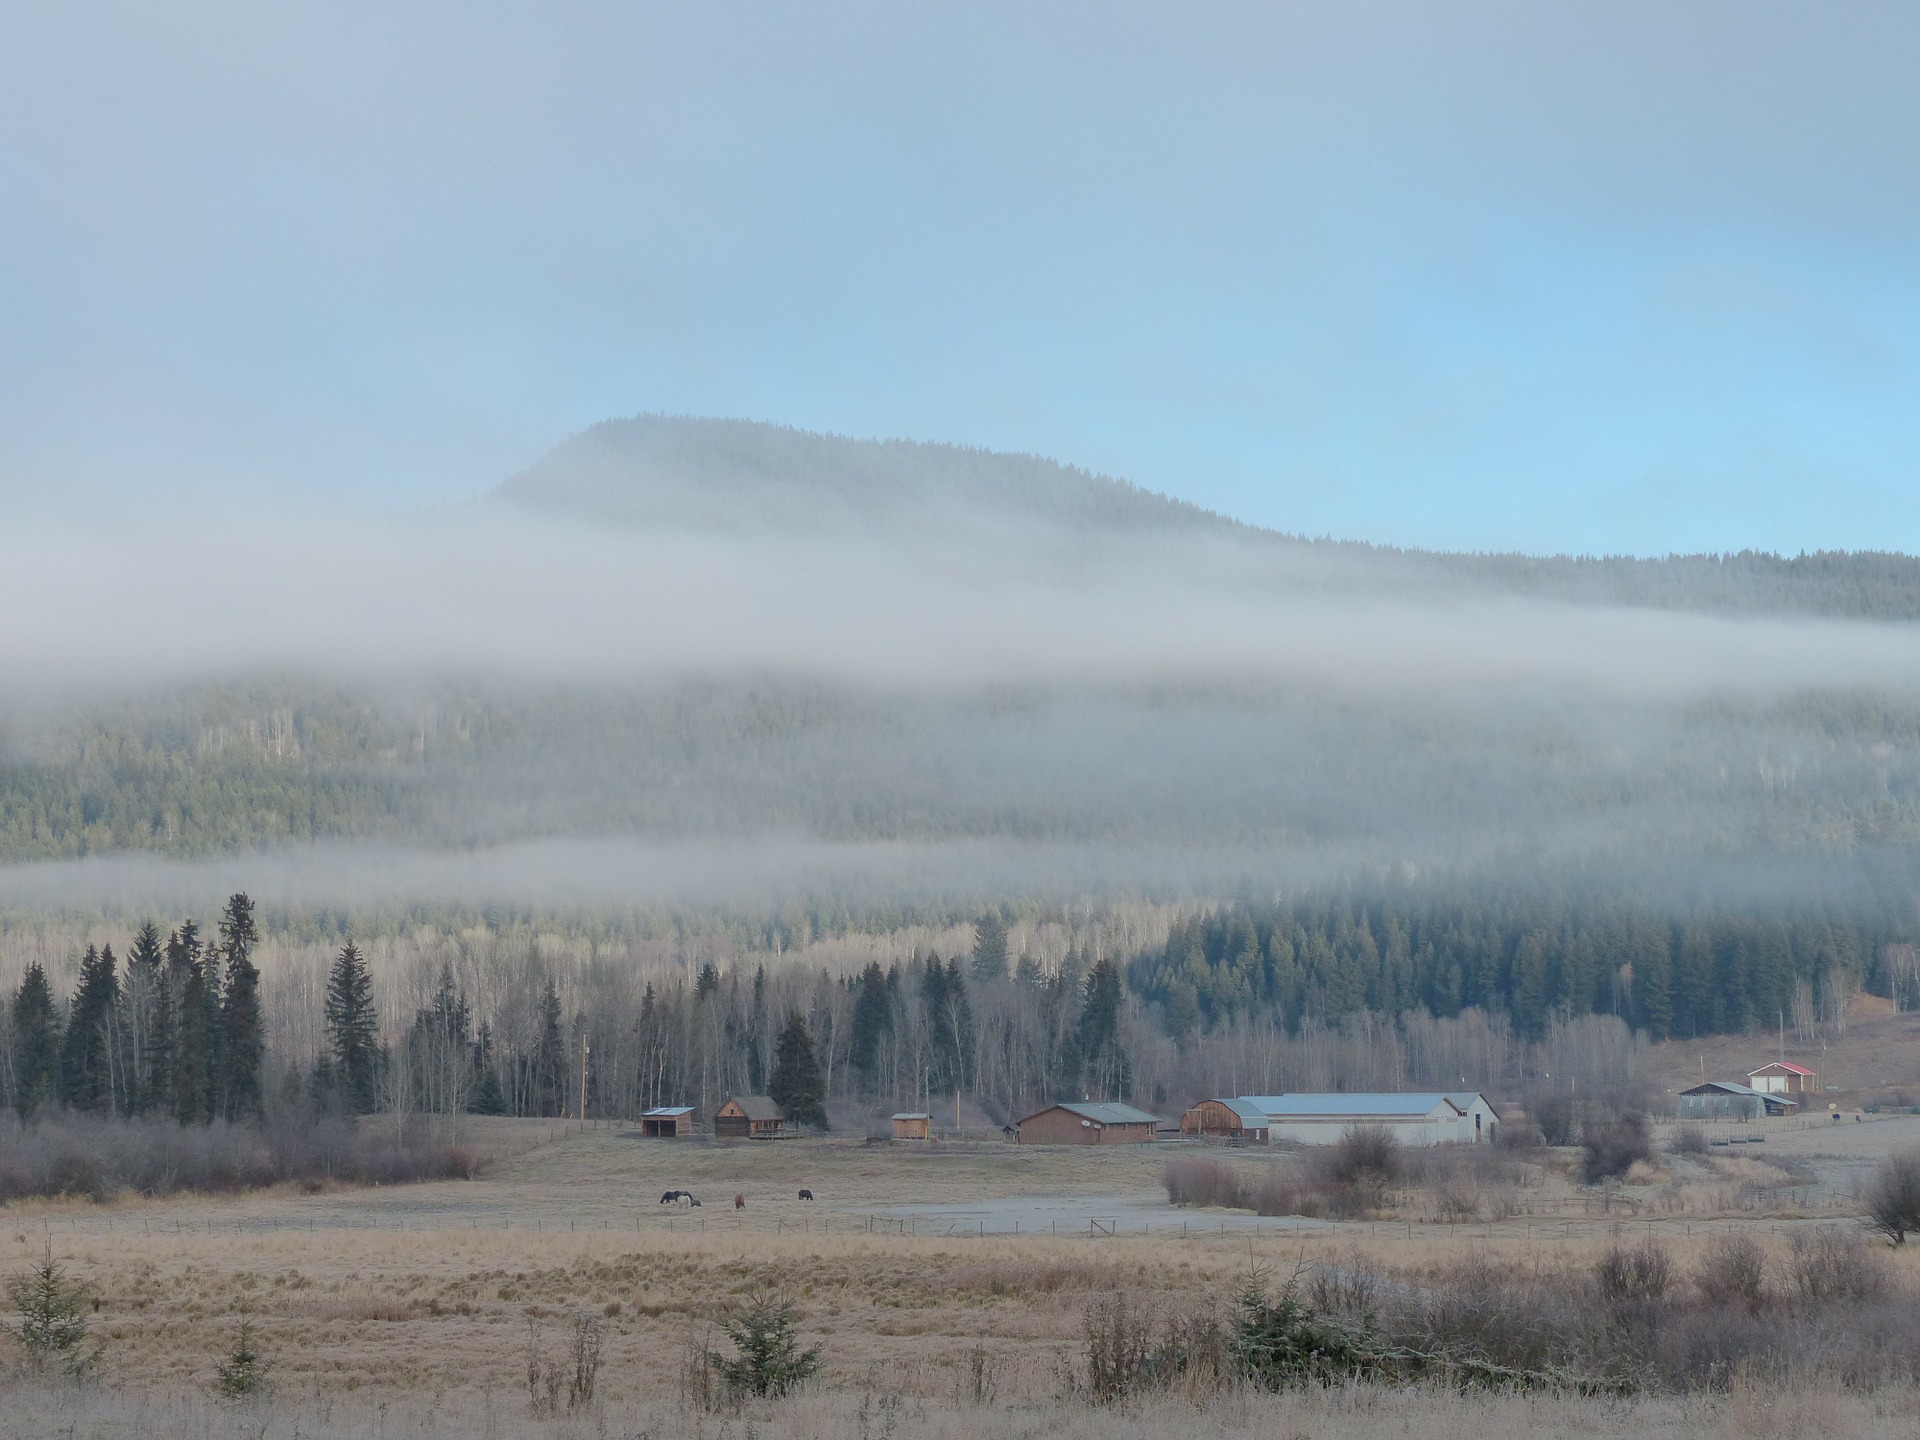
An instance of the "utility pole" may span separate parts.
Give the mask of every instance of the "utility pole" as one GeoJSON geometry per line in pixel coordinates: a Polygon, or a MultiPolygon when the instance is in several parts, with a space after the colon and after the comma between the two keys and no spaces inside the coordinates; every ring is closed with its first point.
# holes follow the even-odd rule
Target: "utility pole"
{"type": "Polygon", "coordinates": [[[590,1047],[583,1031],[582,1036],[580,1078],[579,1113],[584,1127],[587,1116],[587,1072],[590,1047]]]}

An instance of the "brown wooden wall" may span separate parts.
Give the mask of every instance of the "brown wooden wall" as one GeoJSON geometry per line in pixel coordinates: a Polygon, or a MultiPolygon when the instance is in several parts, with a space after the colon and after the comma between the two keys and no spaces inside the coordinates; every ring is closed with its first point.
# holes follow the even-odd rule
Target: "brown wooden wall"
{"type": "Polygon", "coordinates": [[[1055,1107],[1021,1122],[1019,1138],[1021,1144],[1071,1144],[1086,1145],[1152,1142],[1155,1137],[1155,1125],[1145,1122],[1135,1125],[1108,1125],[1102,1128],[1082,1124],[1080,1115],[1055,1107]]]}

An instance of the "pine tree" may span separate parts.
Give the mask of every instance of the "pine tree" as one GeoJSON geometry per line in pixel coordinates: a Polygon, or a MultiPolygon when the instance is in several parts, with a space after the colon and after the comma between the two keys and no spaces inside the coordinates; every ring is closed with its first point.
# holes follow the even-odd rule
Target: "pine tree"
{"type": "Polygon", "coordinates": [[[1085,988],[1085,999],[1078,1027],[1078,1050],[1089,1082],[1107,1098],[1119,1098],[1125,1093],[1128,1082],[1128,1064],[1120,1042],[1120,1020],[1123,1001],[1122,983],[1118,968],[1111,959],[1101,958],[1088,973],[1085,988]]]}
{"type": "Polygon", "coordinates": [[[120,993],[115,956],[110,945],[98,950],[89,944],[82,960],[79,984],[70,1011],[60,1059],[60,1090],[65,1103],[75,1109],[96,1114],[109,1113],[115,1106],[115,1018],[120,993]]]}
{"type": "Polygon", "coordinates": [[[468,1107],[472,1114],[497,1116],[506,1114],[507,1109],[505,1097],[493,1051],[490,1024],[482,1022],[473,1046],[473,1064],[476,1077],[473,1094],[468,1107]]]}
{"type": "Polygon", "coordinates": [[[261,1108],[261,1075],[264,1053],[264,1035],[259,995],[260,975],[249,956],[258,939],[252,903],[245,892],[232,895],[217,927],[225,960],[225,983],[219,1018],[221,1038],[217,1058],[221,1065],[220,1110],[228,1120],[257,1115],[261,1108]]]}
{"type": "Polygon", "coordinates": [[[787,1120],[796,1124],[828,1128],[824,1105],[824,1081],[815,1054],[813,1039],[803,1016],[796,1010],[792,1012],[775,1045],[775,1064],[768,1092],[787,1120]]]}
{"type": "Polygon", "coordinates": [[[22,1120],[31,1119],[42,1106],[57,1102],[62,1041],[60,1017],[44,969],[38,961],[29,966],[11,1005],[14,1046],[14,1107],[22,1120]]]}
{"type": "Polygon", "coordinates": [[[971,957],[971,971],[975,982],[994,982],[1006,980],[1008,972],[1008,943],[1007,928],[1001,914],[989,911],[977,921],[975,927],[975,940],[971,957]]]}
{"type": "Polygon", "coordinates": [[[851,1024],[850,1062],[865,1083],[872,1084],[878,1062],[880,1041],[891,1022],[892,1007],[887,979],[878,962],[870,962],[860,978],[851,1024]]]}
{"type": "Polygon", "coordinates": [[[170,992],[174,1011],[171,1039],[171,1071],[169,1089],[174,1117],[181,1124],[197,1123],[210,1117],[208,1098],[210,1079],[207,1069],[209,1007],[207,1002],[206,975],[197,925],[190,919],[170,934],[166,949],[170,992]]]}
{"type": "Polygon", "coordinates": [[[376,1108],[379,1055],[377,1043],[378,1022],[372,999],[370,974],[361,951],[350,941],[343,946],[331,970],[325,1000],[325,1021],[332,1064],[331,1082],[339,1089],[344,1106],[353,1113],[368,1114],[376,1108]]]}

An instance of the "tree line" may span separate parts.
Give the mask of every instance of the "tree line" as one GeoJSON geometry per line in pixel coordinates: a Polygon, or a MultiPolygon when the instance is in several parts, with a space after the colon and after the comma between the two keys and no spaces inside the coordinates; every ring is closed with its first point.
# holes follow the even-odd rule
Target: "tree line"
{"type": "Polygon", "coordinates": [[[264,1051],[259,970],[250,958],[259,938],[251,900],[242,892],[231,896],[209,940],[191,919],[171,930],[164,941],[153,922],[141,924],[127,950],[124,967],[110,944],[85,948],[74,993],[62,1007],[42,964],[30,964],[10,1004],[10,1045],[0,1049],[7,1099],[23,1119],[52,1104],[94,1114],[167,1116],[184,1124],[241,1119],[260,1113],[264,1051]]]}

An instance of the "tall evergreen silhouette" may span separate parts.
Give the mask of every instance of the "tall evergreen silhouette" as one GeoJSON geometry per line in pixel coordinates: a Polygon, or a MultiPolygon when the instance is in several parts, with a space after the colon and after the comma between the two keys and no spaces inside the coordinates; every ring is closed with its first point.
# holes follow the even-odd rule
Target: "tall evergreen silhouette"
{"type": "Polygon", "coordinates": [[[110,944],[99,949],[89,944],[82,961],[79,983],[71,1008],[60,1058],[60,1093],[67,1106],[97,1115],[111,1112],[116,1106],[115,1062],[117,1009],[120,996],[116,959],[110,944]]]}
{"type": "Polygon", "coordinates": [[[791,1013],[776,1042],[775,1061],[768,1092],[787,1120],[797,1124],[828,1127],[824,1105],[824,1082],[815,1053],[813,1038],[803,1016],[796,1010],[791,1013]]]}
{"type": "Polygon", "coordinates": [[[13,1000],[11,1019],[14,1042],[14,1104],[21,1119],[31,1119],[42,1107],[58,1103],[62,1035],[61,1018],[42,964],[31,963],[13,1000]]]}
{"type": "Polygon", "coordinates": [[[221,1039],[216,1058],[220,1063],[219,1110],[229,1120],[258,1114],[261,1106],[261,1071],[265,1046],[259,994],[260,973],[249,957],[259,939],[251,901],[245,892],[232,895],[217,927],[225,963],[225,984],[220,1006],[219,1026],[221,1039]]]}
{"type": "Polygon", "coordinates": [[[378,1022],[373,1003],[370,975],[362,952],[350,940],[342,947],[331,969],[325,1000],[325,1022],[330,1054],[332,1078],[344,1104],[354,1113],[372,1113],[377,1101],[379,1051],[377,1046],[378,1022]]]}

